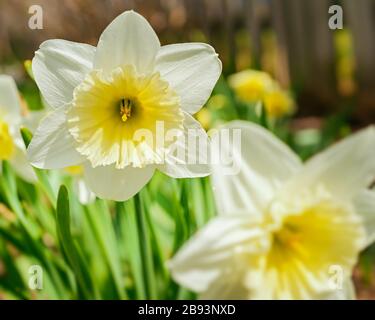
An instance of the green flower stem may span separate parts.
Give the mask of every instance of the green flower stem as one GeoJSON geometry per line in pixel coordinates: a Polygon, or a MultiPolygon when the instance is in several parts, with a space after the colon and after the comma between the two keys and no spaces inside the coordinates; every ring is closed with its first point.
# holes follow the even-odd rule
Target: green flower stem
{"type": "Polygon", "coordinates": [[[171,195],[175,210],[174,209],[175,228],[174,235],[173,254],[177,252],[177,251],[186,240],[189,236],[189,229],[188,225],[185,220],[184,211],[185,211],[181,204],[181,196],[179,197],[183,190],[177,180],[170,181],[175,189],[171,195]]]}
{"type": "Polygon", "coordinates": [[[63,296],[64,286],[60,277],[55,269],[51,259],[46,255],[44,250],[38,239],[39,235],[37,230],[25,214],[22,206],[18,198],[18,191],[15,176],[7,162],[3,162],[3,180],[1,184],[3,192],[10,207],[16,215],[19,222],[24,232],[25,237],[27,240],[27,246],[31,252],[33,252],[43,265],[53,280],[56,287],[56,291],[59,296],[63,296]]]}
{"type": "MultiPolygon", "coordinates": [[[[145,214],[150,233],[152,251],[154,252],[155,262],[155,268],[159,273],[162,279],[162,283],[166,284],[168,277],[168,272],[165,263],[159,237],[155,229],[155,225],[149,213],[149,211],[145,211],[145,214]]],[[[143,189],[144,201],[146,208],[151,208],[152,204],[150,193],[147,187],[143,189]]]]}
{"type": "Polygon", "coordinates": [[[216,212],[216,207],[215,207],[213,191],[212,186],[210,179],[210,177],[205,177],[201,179],[201,182],[203,186],[203,191],[205,200],[206,210],[206,217],[205,215],[206,220],[205,222],[209,221],[211,218],[215,216],[216,212]]]}
{"type": "Polygon", "coordinates": [[[136,217],[137,213],[135,211],[134,200],[133,198],[123,203],[117,203],[117,208],[120,221],[122,238],[124,243],[124,248],[129,261],[130,268],[132,277],[134,281],[135,295],[136,298],[142,300],[147,299],[147,294],[145,284],[145,279],[143,275],[143,270],[140,251],[139,230],[133,226],[137,226],[136,217]]]}
{"type": "Polygon", "coordinates": [[[67,189],[63,186],[60,189],[57,204],[57,212],[56,216],[57,224],[57,233],[62,247],[67,258],[69,264],[75,275],[78,285],[78,294],[87,299],[96,299],[100,298],[99,291],[96,287],[95,281],[87,270],[89,270],[88,264],[78,249],[71,234],[70,219],[70,212],[69,197],[67,189]]]}
{"type": "Polygon", "coordinates": [[[115,238],[111,220],[109,219],[110,213],[108,208],[103,200],[98,202],[98,208],[96,211],[94,206],[85,207],[85,212],[88,220],[99,246],[99,249],[108,266],[113,283],[116,290],[117,298],[121,299],[125,299],[126,297],[124,286],[121,275],[121,270],[120,263],[116,255],[115,238]]]}
{"type": "Polygon", "coordinates": [[[138,229],[139,235],[139,242],[141,251],[142,267],[143,275],[148,299],[157,299],[157,292],[155,274],[152,251],[151,246],[150,239],[147,228],[147,218],[146,218],[143,204],[140,193],[134,196],[135,209],[136,213],[136,221],[138,229]]]}

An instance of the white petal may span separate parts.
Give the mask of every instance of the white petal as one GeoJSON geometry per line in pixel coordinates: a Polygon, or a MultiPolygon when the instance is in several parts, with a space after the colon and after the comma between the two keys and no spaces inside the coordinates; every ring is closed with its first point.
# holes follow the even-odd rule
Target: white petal
{"type": "Polygon", "coordinates": [[[77,43],[64,40],[48,40],[43,42],[32,61],[32,68],[35,80],[44,98],[50,106],[56,108],[72,101],[74,88],[80,84],[88,72],[92,70],[92,66],[95,52],[95,47],[85,44],[77,43]]]}
{"type": "Polygon", "coordinates": [[[207,134],[201,126],[199,122],[194,119],[191,115],[185,113],[184,126],[184,130],[179,137],[176,138],[177,140],[172,147],[175,150],[165,158],[165,164],[158,167],[159,170],[171,177],[176,178],[184,178],[203,177],[210,174],[209,157],[210,152],[209,145],[209,139],[207,134]]]}
{"type": "Polygon", "coordinates": [[[0,121],[2,118],[9,123],[17,123],[20,121],[21,113],[20,99],[15,81],[12,77],[5,75],[0,75],[0,121]]]}
{"type": "Polygon", "coordinates": [[[347,279],[345,279],[341,289],[339,289],[324,293],[316,297],[312,297],[312,299],[319,300],[355,300],[356,296],[354,284],[350,277],[347,279]]]}
{"type": "Polygon", "coordinates": [[[80,178],[76,178],[74,183],[75,189],[75,190],[77,193],[78,198],[81,204],[82,204],[86,205],[94,202],[96,198],[95,194],[89,189],[86,183],[83,178],[79,177],[80,178]]]}
{"type": "Polygon", "coordinates": [[[373,126],[360,131],[337,143],[314,157],[306,163],[304,168],[290,183],[290,187],[286,188],[287,192],[293,192],[297,190],[311,186],[322,185],[330,192],[338,198],[350,201],[354,195],[364,188],[368,187],[375,178],[375,127],[373,126]]]}
{"type": "Polygon", "coordinates": [[[48,114],[41,122],[33,137],[27,151],[29,160],[32,165],[38,168],[45,169],[58,169],[81,164],[85,159],[81,154],[76,151],[73,138],[66,127],[66,114],[67,106],[58,109],[48,114]]]}
{"type": "Polygon", "coordinates": [[[150,25],[145,18],[133,11],[126,11],[112,21],[103,32],[100,37],[94,63],[95,69],[103,69],[104,73],[109,73],[116,67],[124,65],[134,65],[139,73],[146,73],[153,70],[156,56],[160,46],[159,39],[150,25]]]}
{"type": "Polygon", "coordinates": [[[242,216],[218,217],[211,221],[185,244],[170,262],[169,265],[173,278],[180,284],[196,292],[203,293],[218,286],[214,282],[227,282],[233,280],[236,274],[235,270],[242,266],[236,259],[236,255],[251,254],[258,254],[260,250],[264,250],[263,246],[265,237],[262,229],[258,227],[258,221],[251,221],[247,215],[240,215],[242,216]]]}
{"type": "Polygon", "coordinates": [[[212,170],[212,179],[217,207],[220,214],[229,214],[241,212],[262,212],[269,202],[288,179],[302,168],[302,163],[292,150],[271,133],[260,126],[242,121],[234,121],[223,127],[213,136],[211,145],[214,164],[212,170]]]}
{"type": "Polygon", "coordinates": [[[45,110],[39,110],[37,111],[33,111],[29,112],[27,116],[23,119],[22,124],[32,132],[35,132],[39,125],[42,119],[47,115],[47,111],[45,110]]]}
{"type": "Polygon", "coordinates": [[[375,240],[375,190],[364,190],[354,197],[354,203],[357,214],[359,214],[363,220],[364,226],[367,236],[366,247],[372,244],[375,240]]]}
{"type": "Polygon", "coordinates": [[[216,83],[220,76],[222,69],[222,65],[214,49],[209,45],[202,43],[184,43],[182,44],[169,45],[161,47],[156,62],[156,68],[164,79],[168,81],[169,83],[180,96],[182,108],[187,112],[193,114],[200,110],[209,97],[216,83]]]}
{"type": "Polygon", "coordinates": [[[10,160],[10,163],[17,174],[25,180],[32,183],[37,181],[37,178],[33,169],[29,163],[27,159],[26,152],[24,145],[20,146],[19,144],[16,144],[15,152],[13,156],[10,160]]]}
{"type": "Polygon", "coordinates": [[[245,285],[244,281],[246,272],[246,268],[249,268],[250,266],[241,265],[237,267],[243,267],[230,270],[231,274],[230,276],[223,275],[218,281],[213,281],[206,291],[205,291],[199,295],[199,299],[204,300],[245,300],[249,299],[249,289],[245,285]]]}
{"type": "Polygon", "coordinates": [[[144,168],[134,168],[129,166],[124,169],[116,169],[115,166],[103,166],[95,168],[92,168],[91,164],[85,164],[85,180],[88,186],[99,198],[117,201],[125,201],[132,197],[142,189],[147,184],[154,174],[155,168],[152,166],[147,166],[144,168]]]}

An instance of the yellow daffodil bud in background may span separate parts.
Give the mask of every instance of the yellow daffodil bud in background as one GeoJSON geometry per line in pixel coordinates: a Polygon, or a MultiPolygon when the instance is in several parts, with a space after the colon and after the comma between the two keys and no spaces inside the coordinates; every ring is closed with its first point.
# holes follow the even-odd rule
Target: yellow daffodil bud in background
{"type": "Polygon", "coordinates": [[[196,118],[200,123],[205,130],[208,130],[210,127],[211,129],[212,121],[212,114],[210,110],[206,107],[204,107],[196,114],[196,118]]]}
{"type": "Polygon", "coordinates": [[[229,76],[228,81],[229,85],[235,92],[238,97],[242,100],[246,102],[254,103],[263,100],[264,96],[273,88],[274,84],[273,80],[267,73],[259,71],[253,70],[245,70],[229,76]]]}
{"type": "Polygon", "coordinates": [[[216,94],[212,96],[207,102],[204,108],[201,109],[196,115],[196,119],[202,124],[203,128],[207,130],[218,126],[225,122],[226,122],[226,117],[230,117],[233,113],[233,106],[230,99],[226,95],[222,94],[216,94]]]}
{"type": "Polygon", "coordinates": [[[208,101],[206,105],[208,106],[206,107],[212,110],[219,110],[223,109],[229,105],[230,103],[230,101],[226,95],[222,94],[215,94],[217,95],[213,95],[208,101]]]}
{"type": "Polygon", "coordinates": [[[136,194],[152,177],[156,169],[170,176],[183,178],[207,176],[210,172],[209,164],[187,164],[187,155],[200,153],[208,148],[209,140],[207,134],[192,115],[199,111],[208,99],[221,73],[222,65],[215,50],[206,43],[190,43],[161,46],[158,37],[146,19],[133,11],[126,11],[109,24],[100,37],[97,47],[63,40],[48,40],[41,45],[32,62],[33,75],[44,99],[54,110],[41,122],[28,148],[28,154],[33,166],[43,169],[59,169],[79,165],[84,165],[84,174],[89,187],[98,196],[105,199],[124,201],[136,194]],[[157,122],[162,122],[165,129],[180,133],[175,141],[161,137],[157,130],[157,122]],[[201,138],[199,146],[187,145],[190,130],[201,138]],[[153,139],[139,139],[140,130],[150,134],[153,139]],[[160,147],[154,141],[159,138],[163,139],[164,145],[160,147]],[[177,147],[183,152],[172,153],[177,147]]]}
{"type": "Polygon", "coordinates": [[[370,127],[352,135],[303,163],[291,149],[268,131],[257,125],[241,121],[236,121],[223,126],[225,130],[241,130],[241,142],[237,145],[230,142],[212,143],[213,153],[216,157],[224,150],[233,150],[234,163],[229,167],[238,168],[232,173],[228,171],[227,163],[213,166],[212,179],[219,216],[213,219],[189,241],[183,246],[169,264],[175,281],[199,294],[202,299],[350,299],[356,297],[351,277],[361,251],[375,241],[375,191],[368,188],[375,178],[375,127],[370,127]]]}
{"type": "Polygon", "coordinates": [[[3,160],[8,160],[13,156],[15,147],[14,144],[13,139],[9,131],[9,127],[7,123],[4,121],[0,119],[0,161],[3,160]]]}
{"type": "Polygon", "coordinates": [[[295,111],[295,105],[293,100],[288,92],[280,89],[275,89],[265,94],[263,101],[268,117],[272,119],[279,118],[284,116],[289,115],[295,111]]]}
{"type": "Polygon", "coordinates": [[[32,61],[30,60],[25,60],[24,63],[24,67],[27,73],[30,77],[31,79],[35,79],[34,78],[32,71],[32,61]]]}
{"type": "Polygon", "coordinates": [[[267,114],[270,119],[277,119],[289,115],[295,111],[295,104],[292,98],[288,92],[281,89],[279,85],[271,76],[264,72],[252,70],[244,70],[229,77],[228,80],[229,84],[241,101],[252,103],[262,102],[267,114]]]}

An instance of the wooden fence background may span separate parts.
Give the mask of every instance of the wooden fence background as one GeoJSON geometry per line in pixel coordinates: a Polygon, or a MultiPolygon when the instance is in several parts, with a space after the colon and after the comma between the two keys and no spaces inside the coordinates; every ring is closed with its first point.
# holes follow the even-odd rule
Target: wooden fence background
{"type": "Polygon", "coordinates": [[[221,55],[227,74],[244,67],[261,67],[272,72],[277,79],[285,86],[291,85],[298,93],[300,107],[300,115],[325,115],[341,107],[342,96],[349,95],[357,106],[355,119],[362,123],[375,122],[375,0],[215,0],[93,0],[37,1],[44,9],[44,30],[31,30],[26,26],[29,18],[28,7],[36,2],[32,0],[22,0],[8,1],[2,0],[0,4],[0,64],[11,64],[13,55],[18,59],[30,58],[43,40],[50,38],[61,38],[95,44],[103,28],[118,14],[126,9],[135,9],[147,17],[160,36],[163,43],[188,41],[202,39],[211,43],[221,55]],[[344,15],[344,26],[351,36],[353,47],[354,87],[345,91],[337,79],[338,55],[335,44],[335,31],[328,29],[328,7],[334,4],[342,5],[344,15]],[[264,34],[270,30],[275,43],[271,50],[264,38],[264,34]],[[276,53],[269,59],[264,59],[273,49],[276,53]]]}

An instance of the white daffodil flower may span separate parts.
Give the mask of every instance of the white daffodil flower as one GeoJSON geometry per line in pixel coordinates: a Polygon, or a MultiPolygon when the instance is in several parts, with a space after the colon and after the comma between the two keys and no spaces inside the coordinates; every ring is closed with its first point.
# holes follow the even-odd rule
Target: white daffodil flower
{"type": "Polygon", "coordinates": [[[27,181],[31,182],[36,180],[34,172],[27,160],[26,155],[26,149],[20,133],[21,126],[25,126],[31,128],[38,119],[31,114],[24,116],[22,114],[20,99],[15,81],[12,77],[5,75],[0,75],[0,165],[2,161],[8,161],[12,166],[18,175],[27,181]]]}
{"type": "Polygon", "coordinates": [[[128,199],[139,191],[151,178],[156,168],[173,177],[196,177],[209,175],[209,164],[187,162],[186,158],[208,148],[208,136],[191,114],[198,112],[209,97],[222,69],[220,60],[212,47],[202,43],[189,43],[161,46],[157,36],[146,20],[134,11],[127,11],[116,18],[104,31],[100,37],[97,47],[63,40],[50,40],[43,43],[32,61],[32,67],[36,82],[46,102],[56,109],[41,122],[28,149],[30,162],[38,168],[57,169],[83,164],[85,178],[91,190],[100,197],[120,201],[128,199]],[[200,141],[198,145],[185,143],[190,130],[194,130],[200,141]],[[158,131],[157,123],[161,123],[167,135],[171,132],[176,133],[176,139],[168,139],[158,131]],[[147,139],[139,138],[139,132],[149,134],[147,139]],[[164,144],[154,143],[161,137],[164,144]]]}
{"type": "Polygon", "coordinates": [[[375,191],[368,188],[375,179],[375,128],[371,127],[354,134],[302,164],[299,158],[288,147],[266,130],[254,124],[238,121],[227,125],[225,129],[232,130],[239,127],[242,131],[242,143],[237,146],[221,144],[219,149],[212,145],[214,154],[233,149],[241,171],[236,175],[222,175],[226,170],[220,165],[213,168],[212,176],[219,215],[193,237],[172,259],[170,267],[175,280],[182,285],[200,294],[202,298],[219,299],[346,299],[355,297],[351,279],[352,271],[362,250],[375,240],[375,191]]]}

